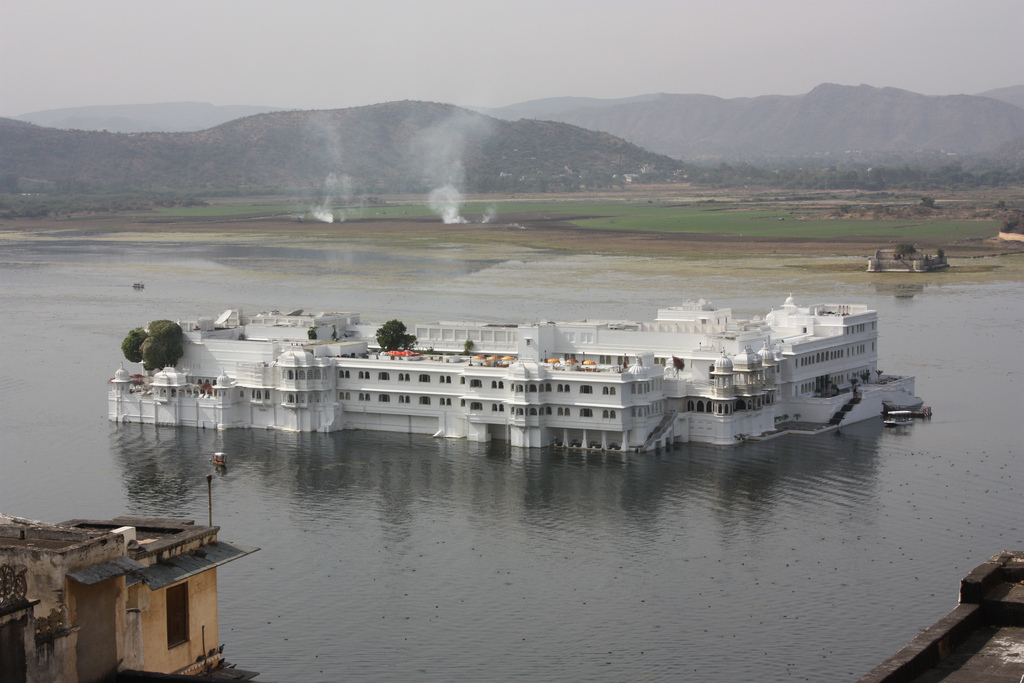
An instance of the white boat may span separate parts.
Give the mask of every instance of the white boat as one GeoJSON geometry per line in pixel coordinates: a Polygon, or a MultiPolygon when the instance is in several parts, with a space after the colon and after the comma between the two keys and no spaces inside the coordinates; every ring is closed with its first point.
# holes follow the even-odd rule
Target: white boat
{"type": "Polygon", "coordinates": [[[912,424],[913,420],[913,411],[905,410],[898,410],[894,411],[890,411],[885,415],[884,422],[885,427],[897,427],[912,424]]]}
{"type": "Polygon", "coordinates": [[[221,452],[216,452],[211,459],[214,465],[218,467],[226,467],[227,462],[227,458],[225,453],[221,452]]]}

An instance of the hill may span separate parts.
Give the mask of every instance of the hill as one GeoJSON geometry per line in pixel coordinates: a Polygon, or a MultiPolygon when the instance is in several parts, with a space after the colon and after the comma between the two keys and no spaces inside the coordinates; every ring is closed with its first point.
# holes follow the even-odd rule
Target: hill
{"type": "Polygon", "coordinates": [[[970,95],[926,96],[899,89],[823,84],[805,95],[725,99],[711,96],[665,94],[630,102],[601,101],[571,102],[562,109],[558,100],[523,103],[489,112],[496,117],[514,116],[519,111],[536,111],[538,116],[616,135],[650,150],[689,161],[740,160],[760,161],[856,154],[858,158],[888,163],[985,152],[1024,134],[1024,109],[994,98],[970,95]]]}
{"type": "Polygon", "coordinates": [[[26,179],[53,181],[72,178],[82,183],[122,187],[192,189],[302,189],[338,183],[364,191],[419,191],[453,183],[463,189],[497,189],[506,177],[542,188],[608,182],[612,175],[637,174],[655,169],[667,172],[679,166],[675,160],[649,152],[608,134],[586,130],[568,124],[533,120],[501,121],[451,105],[406,101],[340,110],[273,112],[238,119],[203,131],[187,133],[120,133],[60,130],[0,119],[0,172],[26,179]]]}
{"type": "Polygon", "coordinates": [[[37,111],[14,118],[43,126],[65,129],[118,132],[181,132],[203,130],[242,117],[279,110],[272,107],[241,105],[218,106],[209,103],[187,102],[173,102],[169,103],[89,106],[37,111]]]}
{"type": "Polygon", "coordinates": [[[1019,85],[991,90],[977,94],[981,97],[988,97],[1006,102],[1018,107],[1024,108],[1024,85],[1019,85]]]}

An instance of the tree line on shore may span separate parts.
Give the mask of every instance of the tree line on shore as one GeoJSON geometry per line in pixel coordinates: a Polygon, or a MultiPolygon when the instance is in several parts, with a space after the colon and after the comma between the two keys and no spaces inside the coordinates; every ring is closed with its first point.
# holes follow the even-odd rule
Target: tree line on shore
{"type": "MultiPolygon", "coordinates": [[[[566,171],[560,174],[473,174],[466,178],[464,191],[484,193],[565,193],[622,189],[629,185],[678,183],[708,189],[757,189],[787,191],[828,191],[857,190],[868,192],[917,191],[952,191],[985,188],[1024,187],[1024,166],[992,166],[967,169],[958,161],[936,166],[880,166],[852,167],[840,164],[820,166],[762,166],[746,163],[706,166],[684,163],[674,170],[650,169],[638,174],[616,174],[594,170],[566,171]]],[[[215,196],[259,196],[280,192],[285,194],[316,195],[321,189],[243,189],[237,188],[198,190],[145,189],[130,185],[106,185],[75,178],[68,178],[46,183],[22,179],[11,173],[1,173],[0,178],[0,218],[31,218],[54,217],[85,213],[118,213],[176,207],[204,206],[207,198],[215,196]]],[[[385,181],[353,182],[351,189],[354,196],[395,193],[427,193],[431,189],[418,178],[395,178],[385,181]]]]}

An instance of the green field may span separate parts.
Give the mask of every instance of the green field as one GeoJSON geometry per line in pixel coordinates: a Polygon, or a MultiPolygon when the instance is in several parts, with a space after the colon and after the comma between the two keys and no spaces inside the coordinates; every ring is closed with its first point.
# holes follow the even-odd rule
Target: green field
{"type": "MultiPolygon", "coordinates": [[[[583,228],[637,232],[733,235],[756,238],[776,238],[831,239],[856,235],[905,238],[909,240],[924,238],[941,241],[991,236],[998,230],[999,220],[960,220],[936,218],[907,220],[879,219],[808,219],[806,211],[778,209],[751,209],[736,205],[692,206],[616,203],[545,204],[541,203],[509,204],[496,205],[499,222],[503,212],[542,212],[551,216],[595,216],[591,218],[574,218],[571,223],[583,228]]],[[[487,204],[466,205],[464,212],[471,214],[485,211],[487,204]]]]}
{"type": "MultiPolygon", "coordinates": [[[[517,220],[518,216],[565,221],[580,228],[637,233],[694,234],[749,237],[753,239],[784,239],[839,240],[859,236],[893,240],[942,242],[992,236],[998,230],[999,222],[995,220],[944,219],[940,216],[910,219],[821,218],[823,207],[759,208],[748,203],[678,204],[636,202],[514,201],[472,201],[462,205],[462,214],[472,220],[489,211],[495,212],[494,225],[517,220]]],[[[217,202],[205,207],[178,207],[155,210],[146,215],[166,218],[227,219],[256,215],[309,214],[310,205],[298,203],[247,204],[243,202],[217,202]]],[[[416,203],[390,203],[385,205],[339,206],[334,208],[335,215],[350,220],[400,220],[433,216],[428,205],[416,203]]]]}

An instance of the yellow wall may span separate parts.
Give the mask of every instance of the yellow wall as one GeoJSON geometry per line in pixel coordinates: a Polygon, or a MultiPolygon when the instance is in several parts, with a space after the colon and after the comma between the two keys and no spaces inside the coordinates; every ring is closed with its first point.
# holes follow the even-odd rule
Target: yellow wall
{"type": "Polygon", "coordinates": [[[140,584],[142,593],[137,604],[142,611],[142,625],[144,649],[144,665],[147,672],[174,673],[195,663],[197,658],[203,654],[203,627],[205,623],[205,652],[218,647],[217,578],[215,568],[173,585],[188,584],[189,638],[187,642],[167,649],[166,591],[170,586],[151,592],[144,584],[140,584]]]}

